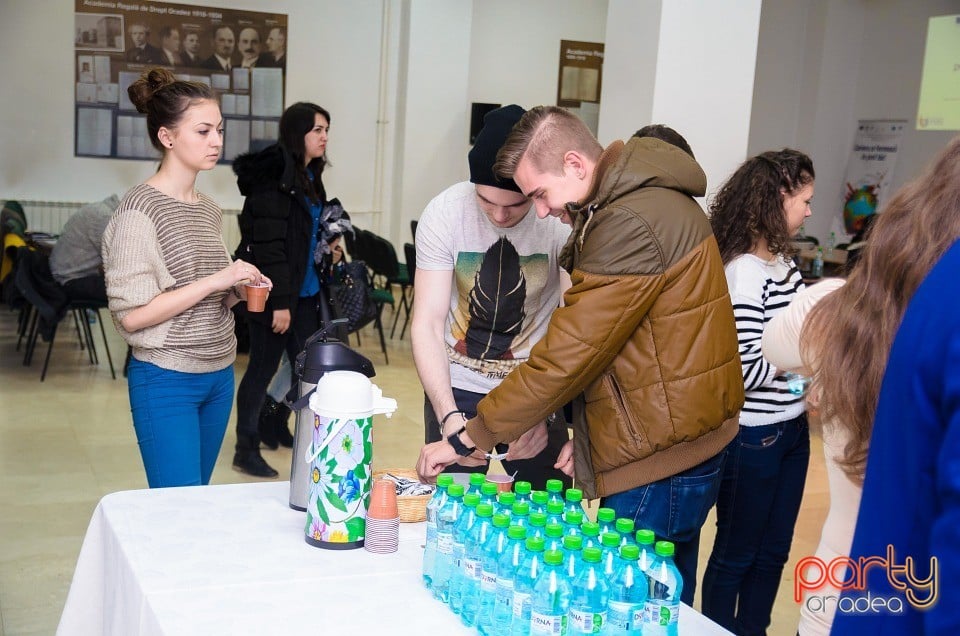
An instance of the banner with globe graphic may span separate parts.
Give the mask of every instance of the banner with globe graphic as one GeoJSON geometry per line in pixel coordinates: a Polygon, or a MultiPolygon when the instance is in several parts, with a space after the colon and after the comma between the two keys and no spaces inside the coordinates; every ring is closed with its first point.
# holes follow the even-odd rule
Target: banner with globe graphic
{"type": "Polygon", "coordinates": [[[847,167],[843,200],[843,215],[845,231],[849,234],[855,234],[861,230],[867,218],[876,213],[880,208],[880,202],[888,196],[888,191],[904,129],[908,122],[904,120],[860,120],[852,152],[847,167]]]}

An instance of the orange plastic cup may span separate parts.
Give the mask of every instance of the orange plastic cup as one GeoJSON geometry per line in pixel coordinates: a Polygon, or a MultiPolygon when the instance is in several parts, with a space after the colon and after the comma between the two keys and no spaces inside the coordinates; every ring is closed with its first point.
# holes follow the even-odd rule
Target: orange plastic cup
{"type": "Polygon", "coordinates": [[[498,492],[508,492],[512,490],[514,479],[512,476],[504,474],[491,474],[487,473],[486,480],[497,485],[498,492]]]}
{"type": "Polygon", "coordinates": [[[270,289],[268,285],[264,283],[258,284],[245,284],[247,302],[247,310],[251,312],[264,312],[265,306],[269,293],[270,289]]]}
{"type": "Polygon", "coordinates": [[[399,514],[396,490],[396,485],[393,481],[386,479],[379,479],[374,482],[371,492],[367,516],[368,518],[387,520],[398,518],[399,514]]]}

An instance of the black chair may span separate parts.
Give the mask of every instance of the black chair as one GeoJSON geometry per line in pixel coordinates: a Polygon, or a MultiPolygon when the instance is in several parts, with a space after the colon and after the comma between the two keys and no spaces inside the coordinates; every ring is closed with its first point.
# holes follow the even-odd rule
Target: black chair
{"type": "MultiPolygon", "coordinates": [[[[409,275],[411,292],[409,302],[410,308],[412,309],[415,291],[416,258],[416,249],[413,243],[404,243],[404,250],[406,265],[409,275]]],[[[400,338],[402,341],[405,330],[409,321],[410,313],[409,310],[406,315],[401,329],[400,338]]]]}
{"type": "Polygon", "coordinates": [[[388,303],[393,310],[396,303],[391,287],[391,280],[398,276],[399,270],[395,252],[389,242],[373,233],[365,230],[359,230],[357,239],[366,264],[371,272],[371,296],[377,307],[377,317],[374,323],[380,338],[382,350],[387,361],[387,354],[382,322],[382,315],[383,307],[388,303]]]}
{"type": "Polygon", "coordinates": [[[99,324],[108,360],[112,378],[117,379],[107,339],[101,309],[108,307],[105,301],[93,299],[69,299],[64,291],[53,278],[49,268],[49,261],[47,255],[25,248],[20,248],[17,259],[14,283],[30,306],[26,320],[26,345],[23,363],[25,367],[31,364],[38,337],[49,342],[41,375],[41,383],[45,379],[58,327],[61,321],[69,312],[73,317],[81,348],[87,350],[91,364],[100,364],[90,323],[89,312],[95,313],[99,324]]]}
{"type": "Polygon", "coordinates": [[[410,221],[410,226],[412,238],[415,244],[416,236],[416,231],[418,224],[418,220],[415,219],[410,221]]]}

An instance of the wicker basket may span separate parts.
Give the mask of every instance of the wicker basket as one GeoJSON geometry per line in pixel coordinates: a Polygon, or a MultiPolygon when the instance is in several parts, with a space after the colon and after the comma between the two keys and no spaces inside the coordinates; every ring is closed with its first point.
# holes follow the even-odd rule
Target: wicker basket
{"type": "MultiPolygon", "coordinates": [[[[400,522],[422,522],[426,520],[426,506],[432,496],[430,493],[425,495],[405,496],[398,496],[397,499],[399,518],[400,522]]],[[[388,473],[398,477],[403,477],[415,480],[420,480],[415,470],[398,469],[396,470],[374,471],[373,476],[374,481],[383,478],[388,473]]]]}

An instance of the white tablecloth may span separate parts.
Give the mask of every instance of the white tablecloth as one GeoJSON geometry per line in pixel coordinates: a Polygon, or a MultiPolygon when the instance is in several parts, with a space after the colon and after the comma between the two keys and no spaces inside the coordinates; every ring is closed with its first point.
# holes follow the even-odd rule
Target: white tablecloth
{"type": "MultiPolygon", "coordinates": [[[[474,634],[421,585],[421,561],[425,524],[401,524],[399,552],[380,556],[363,550],[336,551],[314,548],[303,541],[304,514],[288,508],[288,482],[263,483],[119,492],[105,496],[95,510],[82,547],[57,634],[62,635],[115,634],[119,635],[260,634],[474,634]]],[[[720,634],[727,633],[685,605],[681,612],[681,634],[720,634]]]]}

